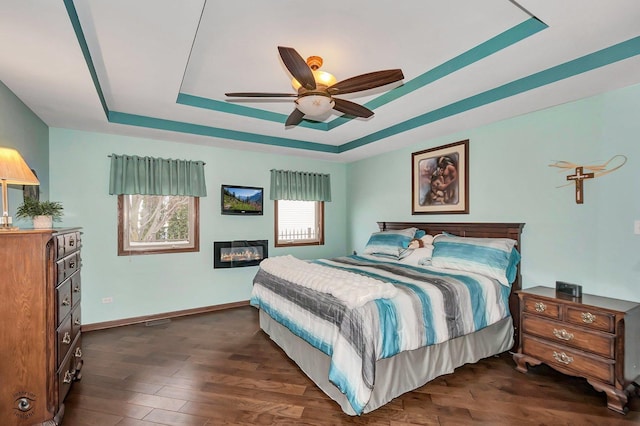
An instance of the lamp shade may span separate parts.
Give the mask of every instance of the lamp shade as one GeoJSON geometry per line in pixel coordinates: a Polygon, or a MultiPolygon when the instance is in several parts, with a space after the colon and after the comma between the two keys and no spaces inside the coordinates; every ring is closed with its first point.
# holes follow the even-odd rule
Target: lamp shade
{"type": "Polygon", "coordinates": [[[6,184],[31,185],[38,185],[39,181],[16,149],[0,147],[0,179],[6,184]]]}
{"type": "MultiPolygon", "coordinates": [[[[315,82],[319,86],[329,87],[336,84],[337,80],[335,76],[328,72],[319,70],[315,69],[317,70],[312,70],[315,82]]],[[[292,85],[296,91],[302,86],[295,78],[292,81],[292,85]]]]}
{"type": "Polygon", "coordinates": [[[335,106],[335,102],[330,97],[322,95],[305,95],[307,96],[302,96],[295,101],[298,110],[308,116],[315,117],[320,116],[331,110],[335,106]]]}

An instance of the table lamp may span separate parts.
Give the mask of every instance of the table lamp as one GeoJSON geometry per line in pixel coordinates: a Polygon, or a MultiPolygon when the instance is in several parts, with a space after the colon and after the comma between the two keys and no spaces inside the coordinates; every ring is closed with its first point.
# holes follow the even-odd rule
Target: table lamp
{"type": "Polygon", "coordinates": [[[28,185],[39,185],[39,181],[16,149],[0,147],[0,184],[2,188],[2,217],[0,217],[0,233],[4,230],[15,230],[19,228],[12,226],[12,219],[8,214],[8,193],[7,184],[28,185]]]}

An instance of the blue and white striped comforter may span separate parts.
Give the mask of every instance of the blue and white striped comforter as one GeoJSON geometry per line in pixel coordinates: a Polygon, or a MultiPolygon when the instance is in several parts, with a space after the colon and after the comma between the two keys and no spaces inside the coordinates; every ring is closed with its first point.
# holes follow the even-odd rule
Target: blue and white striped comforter
{"type": "Polygon", "coordinates": [[[324,260],[316,260],[312,262],[330,268],[337,268],[391,283],[398,289],[397,295],[389,299],[377,299],[351,310],[332,295],[298,285],[260,269],[254,279],[251,303],[331,358],[329,378],[346,396],[357,415],[361,414],[370,398],[374,383],[376,361],[404,351],[438,343],[477,331],[510,315],[508,309],[509,288],[490,278],[473,273],[407,265],[398,262],[382,261],[370,256],[350,256],[324,260]]]}

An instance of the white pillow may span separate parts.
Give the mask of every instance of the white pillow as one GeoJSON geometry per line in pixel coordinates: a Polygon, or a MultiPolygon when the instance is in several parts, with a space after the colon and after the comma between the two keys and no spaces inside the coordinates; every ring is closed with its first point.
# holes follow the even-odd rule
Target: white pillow
{"type": "Polygon", "coordinates": [[[425,246],[433,244],[434,236],[430,235],[431,234],[426,234],[420,238],[425,246]]]}
{"type": "Polygon", "coordinates": [[[413,249],[411,253],[407,256],[399,260],[401,263],[408,264],[414,266],[421,266],[430,263],[431,258],[433,250],[433,245],[429,244],[417,249],[413,249]]]}

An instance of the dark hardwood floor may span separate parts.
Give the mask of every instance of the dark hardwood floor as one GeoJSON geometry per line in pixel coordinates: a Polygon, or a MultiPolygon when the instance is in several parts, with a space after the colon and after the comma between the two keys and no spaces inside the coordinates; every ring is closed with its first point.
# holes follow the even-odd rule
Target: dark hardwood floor
{"type": "Polygon", "coordinates": [[[63,426],[104,425],[132,426],[155,425],[329,425],[352,424],[391,425],[625,425],[640,424],[640,397],[631,399],[629,412],[625,417],[607,409],[605,395],[595,391],[585,380],[562,375],[543,365],[530,369],[528,375],[517,372],[508,353],[459,368],[455,373],[438,378],[415,391],[405,394],[379,409],[360,417],[347,416],[307,378],[259,328],[257,310],[249,306],[180,318],[156,326],[133,325],[83,334],[84,365],[80,382],[75,383],[67,399],[63,426]]]}

